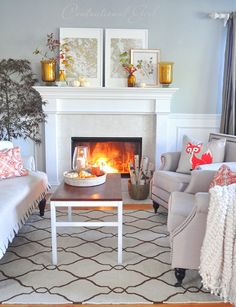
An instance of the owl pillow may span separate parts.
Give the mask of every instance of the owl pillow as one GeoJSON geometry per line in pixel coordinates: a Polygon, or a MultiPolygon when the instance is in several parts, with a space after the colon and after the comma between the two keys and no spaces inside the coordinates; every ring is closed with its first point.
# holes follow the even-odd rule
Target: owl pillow
{"type": "Polygon", "coordinates": [[[191,170],[195,169],[200,165],[205,164],[209,164],[217,162],[223,162],[224,160],[225,147],[226,139],[213,140],[205,144],[202,142],[194,139],[184,134],[182,149],[178,166],[176,172],[190,174],[191,170]]]}

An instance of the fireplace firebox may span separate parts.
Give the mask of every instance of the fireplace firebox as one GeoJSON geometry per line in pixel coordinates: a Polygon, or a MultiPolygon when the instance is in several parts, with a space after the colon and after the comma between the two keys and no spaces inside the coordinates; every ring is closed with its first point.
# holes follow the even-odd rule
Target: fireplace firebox
{"type": "Polygon", "coordinates": [[[90,165],[92,166],[96,165],[108,173],[120,173],[122,177],[129,177],[129,163],[132,162],[134,163],[134,155],[142,155],[142,137],[71,137],[71,162],[72,160],[74,151],[76,146],[86,146],[88,149],[88,160],[90,165]]]}

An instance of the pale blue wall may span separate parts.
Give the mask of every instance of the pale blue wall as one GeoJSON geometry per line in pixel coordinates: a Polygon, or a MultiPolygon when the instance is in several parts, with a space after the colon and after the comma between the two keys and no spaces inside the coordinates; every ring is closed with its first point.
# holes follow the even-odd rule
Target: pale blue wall
{"type": "Polygon", "coordinates": [[[0,58],[26,58],[31,61],[34,72],[39,74],[39,59],[32,54],[34,48],[44,43],[46,34],[52,32],[58,33],[59,27],[87,27],[110,28],[145,28],[149,30],[149,48],[159,48],[161,52],[161,59],[175,61],[174,72],[174,81],[173,86],[180,88],[172,108],[172,112],[183,113],[220,113],[220,84],[222,72],[223,51],[225,36],[225,29],[222,21],[209,19],[207,14],[214,11],[227,12],[236,10],[236,0],[230,0],[4,0],[0,0],[0,58]]]}

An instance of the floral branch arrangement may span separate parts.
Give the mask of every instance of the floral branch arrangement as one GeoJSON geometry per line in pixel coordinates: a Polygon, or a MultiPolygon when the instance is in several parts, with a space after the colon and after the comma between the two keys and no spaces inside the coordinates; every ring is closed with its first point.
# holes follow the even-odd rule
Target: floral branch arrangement
{"type": "Polygon", "coordinates": [[[139,69],[143,68],[142,67],[142,63],[140,60],[136,66],[134,66],[134,65],[130,63],[130,59],[129,55],[127,51],[126,51],[120,54],[120,63],[124,69],[124,70],[130,74],[132,74],[139,69]]]}
{"type": "Polygon", "coordinates": [[[41,55],[42,59],[42,60],[57,61],[58,61],[59,58],[58,58],[57,54],[56,54],[60,45],[60,43],[58,39],[55,39],[54,34],[53,33],[47,34],[46,50],[44,52],[43,49],[36,48],[33,53],[35,55],[41,55]]]}
{"type": "Polygon", "coordinates": [[[60,58],[61,64],[62,64],[68,69],[72,68],[73,65],[75,61],[73,56],[71,54],[71,49],[68,43],[69,42],[65,42],[61,44],[60,49],[60,58]]]}

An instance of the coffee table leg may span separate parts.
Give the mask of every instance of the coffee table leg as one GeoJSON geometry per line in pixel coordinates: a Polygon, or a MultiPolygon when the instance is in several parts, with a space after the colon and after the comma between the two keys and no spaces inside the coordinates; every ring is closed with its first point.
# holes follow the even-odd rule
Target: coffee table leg
{"type": "Polygon", "coordinates": [[[68,206],[68,221],[71,222],[72,220],[72,207],[68,206]]]}
{"type": "Polygon", "coordinates": [[[52,261],[53,265],[57,265],[57,242],[56,225],[56,210],[55,206],[53,202],[51,202],[51,233],[52,251],[52,261]]]}
{"type": "Polygon", "coordinates": [[[122,202],[119,202],[118,205],[118,264],[122,264],[122,225],[123,223],[122,218],[123,220],[122,211],[122,202]]]}

